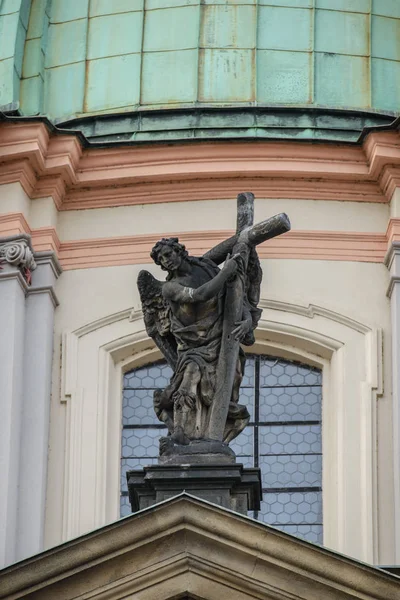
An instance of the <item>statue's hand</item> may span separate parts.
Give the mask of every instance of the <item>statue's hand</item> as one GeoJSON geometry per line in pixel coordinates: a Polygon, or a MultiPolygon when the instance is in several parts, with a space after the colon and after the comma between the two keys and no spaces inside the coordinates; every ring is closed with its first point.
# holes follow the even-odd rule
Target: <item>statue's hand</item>
{"type": "Polygon", "coordinates": [[[247,319],[245,320],[234,323],[236,327],[232,330],[232,334],[235,340],[239,342],[242,342],[248,332],[250,331],[251,327],[251,320],[250,323],[247,319]]]}
{"type": "Polygon", "coordinates": [[[224,271],[230,276],[234,275],[237,271],[239,266],[239,262],[241,259],[240,254],[234,254],[233,256],[227,255],[227,257],[224,264],[223,271],[224,271]]]}

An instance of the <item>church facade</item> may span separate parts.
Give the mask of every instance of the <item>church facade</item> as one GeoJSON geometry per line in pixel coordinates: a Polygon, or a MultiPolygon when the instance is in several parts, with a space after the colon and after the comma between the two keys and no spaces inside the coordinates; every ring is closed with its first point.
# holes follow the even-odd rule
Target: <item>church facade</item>
{"type": "MultiPolygon", "coordinates": [[[[89,598],[96,587],[81,588],[70,579],[64,596],[43,587],[60,560],[62,581],[70,568],[85,569],[75,558],[93,548],[110,563],[114,550],[125,565],[117,540],[122,536],[138,561],[143,540],[135,531],[157,519],[170,519],[171,532],[182,508],[198,536],[192,555],[175,564],[174,582],[187,581],[197,560],[202,566],[188,587],[133,592],[139,598],[216,597],[231,585],[227,572],[249,554],[251,536],[263,546],[261,556],[277,553],[268,568],[280,591],[275,593],[261,577],[243,583],[256,564],[250,560],[235,576],[236,597],[308,597],[345,598],[364,576],[366,582],[355,597],[396,598],[391,577],[359,564],[400,565],[400,145],[399,128],[400,100],[400,8],[387,0],[204,0],[69,0],[7,0],[0,6],[0,73],[0,445],[0,559],[8,597],[21,597],[25,587],[32,598],[73,597],[74,584],[89,598]],[[162,237],[178,237],[192,255],[200,256],[233,233],[236,223],[236,195],[244,191],[254,192],[256,222],[285,211],[290,217],[292,230],[259,246],[263,276],[260,305],[263,310],[247,360],[241,398],[251,413],[251,423],[232,445],[240,462],[261,468],[264,500],[261,510],[244,519],[187,496],[118,521],[130,513],[124,472],[156,462],[162,425],[152,412],[152,392],[169,380],[169,370],[145,329],[136,279],[143,267],[162,280],[163,274],[150,258],[151,247],[162,237]],[[201,530],[200,516],[216,525],[231,561],[213,569],[207,562],[204,547],[217,554],[211,532],[201,530]],[[287,567],[302,582],[314,559],[319,564],[309,596],[282,587],[287,567]],[[347,573],[334,584],[323,573],[340,565],[347,573]],[[299,550],[309,556],[301,567],[295,562],[299,550]],[[287,550],[289,563],[278,568],[277,561],[287,550]],[[35,580],[35,564],[47,575],[35,580]],[[18,572],[8,565],[23,560],[18,572]],[[211,571],[209,593],[203,589],[211,571]]],[[[150,548],[141,568],[157,580],[150,548]]],[[[165,579],[173,554],[162,554],[165,579]]],[[[133,578],[121,565],[121,577],[133,578]]]]}

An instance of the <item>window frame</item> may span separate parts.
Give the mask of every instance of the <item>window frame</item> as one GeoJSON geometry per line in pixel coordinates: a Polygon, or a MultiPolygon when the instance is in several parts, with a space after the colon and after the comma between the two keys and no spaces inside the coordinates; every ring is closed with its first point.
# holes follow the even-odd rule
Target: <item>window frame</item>
{"type": "MultiPolygon", "coordinates": [[[[280,356],[319,367],[323,370],[324,391],[323,412],[323,433],[324,545],[368,562],[374,562],[377,548],[376,400],[382,393],[382,332],[327,309],[313,306],[308,308],[284,302],[262,301],[264,312],[258,328],[252,352],[280,356]]],[[[48,502],[50,506],[60,505],[59,522],[51,518],[46,525],[48,531],[61,530],[62,540],[69,539],[117,519],[119,512],[119,483],[120,435],[122,376],[125,371],[159,359],[161,355],[146,334],[141,313],[130,309],[100,319],[63,336],[62,359],[61,403],[65,405],[65,448],[57,460],[63,461],[63,484],[60,490],[48,490],[48,502]]],[[[46,538],[52,543],[53,533],[46,538]]]]}
{"type": "MultiPolygon", "coordinates": [[[[265,453],[268,444],[262,449],[262,432],[270,429],[272,433],[277,428],[289,429],[309,427],[318,431],[318,447],[321,443],[322,415],[322,371],[316,367],[286,359],[247,352],[246,375],[242,380],[241,390],[251,390],[250,399],[247,404],[252,417],[246,428],[252,440],[252,449],[246,448],[245,454],[240,453],[240,435],[230,444],[236,453],[238,463],[243,463],[247,466],[260,468],[263,480],[268,471],[263,469],[262,465],[264,458],[266,464],[285,456],[299,464],[307,461],[305,456],[322,457],[322,445],[317,449],[300,452],[298,447],[289,453],[284,447],[277,455],[271,450],[265,453]],[[270,390],[271,394],[278,390],[287,395],[290,389],[295,389],[299,395],[301,387],[308,391],[302,395],[306,398],[311,394],[317,394],[319,410],[313,416],[318,418],[311,419],[300,413],[293,420],[288,413],[283,421],[276,418],[261,420],[261,409],[263,390],[270,390]],[[285,384],[273,374],[283,370],[280,376],[284,378],[285,384]],[[309,382],[301,379],[305,374],[309,382]],[[293,456],[300,457],[297,462],[293,456]],[[263,371],[271,375],[263,375],[263,371]]],[[[124,445],[123,440],[130,437],[129,432],[138,432],[131,437],[143,437],[138,433],[151,430],[151,438],[166,434],[165,425],[157,420],[153,410],[152,399],[156,381],[150,381],[155,377],[162,377],[158,385],[167,385],[172,372],[165,359],[130,370],[124,373],[122,395],[122,415],[127,415],[121,419],[122,436],[121,449],[121,517],[130,513],[126,483],[124,479],[127,463],[131,463],[128,469],[156,463],[158,455],[158,449],[154,452],[155,443],[151,444],[152,451],[143,456],[139,440],[136,453],[133,447],[131,456],[127,456],[128,449],[124,445]],[[134,420],[134,410],[143,408],[140,397],[146,398],[146,413],[139,419],[145,419],[145,423],[134,420]],[[137,398],[137,403],[124,402],[127,396],[137,398]],[[168,374],[155,371],[168,367],[168,374]],[[141,379],[146,373],[145,380],[141,379]]],[[[275,522],[266,521],[262,516],[262,511],[267,507],[262,505],[261,511],[251,511],[248,515],[262,522],[267,522],[285,531],[299,531],[294,534],[314,542],[322,543],[323,520],[321,506],[317,508],[321,516],[318,522],[309,522],[309,518],[304,518],[304,522],[291,522],[283,523],[277,513],[275,522]],[[308,532],[301,535],[308,528],[308,532]]],[[[281,485],[263,486],[264,499],[276,497],[276,501],[280,502],[286,493],[290,503],[295,494],[304,494],[302,502],[316,494],[321,496],[322,506],[322,463],[318,485],[294,485],[281,485]]],[[[272,417],[272,411],[264,411],[264,415],[272,417]]],[[[246,403],[244,398],[238,402],[246,403]]],[[[265,403],[265,407],[273,405],[265,403]]]]}

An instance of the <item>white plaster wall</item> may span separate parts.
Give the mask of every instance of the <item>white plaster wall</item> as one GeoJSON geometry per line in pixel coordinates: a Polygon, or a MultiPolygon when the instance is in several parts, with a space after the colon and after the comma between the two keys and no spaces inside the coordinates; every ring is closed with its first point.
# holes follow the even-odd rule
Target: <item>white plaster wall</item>
{"type": "MultiPolygon", "coordinates": [[[[329,261],[263,260],[264,277],[262,299],[304,306],[315,305],[357,321],[371,328],[383,330],[383,361],[384,394],[378,398],[376,409],[377,457],[377,559],[381,564],[393,563],[393,497],[391,369],[391,339],[389,301],[385,294],[389,279],[386,267],[380,264],[329,261]]],[[[64,272],[56,286],[61,305],[56,312],[50,442],[46,518],[46,546],[62,542],[62,516],[66,500],[64,495],[67,428],[66,404],[60,402],[61,377],[60,372],[61,337],[64,332],[73,331],[94,321],[133,307],[140,308],[135,281],[141,265],[69,271],[64,272]]],[[[186,202],[76,211],[57,212],[53,200],[49,198],[30,200],[18,183],[0,187],[0,213],[22,212],[32,228],[54,226],[62,241],[78,239],[172,232],[234,229],[236,217],[236,200],[186,202]]],[[[398,217],[400,201],[395,193],[391,206],[366,203],[271,199],[256,199],[255,210],[257,221],[282,211],[290,214],[293,230],[385,232],[389,216],[398,217]]],[[[157,276],[163,276],[155,265],[143,265],[157,276]]],[[[346,374],[349,387],[356,374],[351,371],[346,374]]],[[[345,490],[349,497],[351,503],[351,490],[345,490]]],[[[355,515],[359,507],[354,506],[355,515]]]]}
{"type": "Polygon", "coordinates": [[[43,227],[53,227],[57,228],[59,214],[52,197],[47,198],[42,198],[34,199],[31,203],[29,218],[29,224],[32,229],[43,227]]]}
{"type": "MultiPolygon", "coordinates": [[[[262,299],[304,306],[314,305],[362,323],[366,327],[383,330],[383,370],[384,392],[377,400],[376,411],[377,445],[377,496],[374,501],[377,508],[377,562],[388,565],[394,561],[392,431],[391,376],[391,330],[389,301],[386,296],[389,277],[386,267],[382,264],[329,261],[263,260],[264,277],[262,299]]],[[[140,308],[136,285],[137,275],[142,266],[137,265],[68,271],[64,271],[55,288],[60,301],[55,323],[51,418],[46,513],[46,546],[53,546],[63,541],[63,512],[65,508],[65,475],[67,432],[67,404],[61,402],[61,341],[63,333],[75,330],[97,320],[131,308],[140,308]]],[[[205,201],[132,206],[57,213],[52,200],[47,198],[31,201],[17,183],[0,186],[0,213],[22,212],[32,228],[55,226],[61,241],[78,239],[171,232],[234,229],[236,217],[236,202],[232,200],[205,201]]],[[[257,221],[282,211],[289,213],[294,230],[386,232],[389,215],[396,217],[400,214],[400,196],[396,194],[391,206],[365,203],[301,200],[270,200],[256,199],[255,212],[257,221]]],[[[355,372],[347,368],[345,384],[352,388],[367,367],[359,357],[355,372]]],[[[162,279],[162,272],[154,265],[143,266],[162,279]]],[[[348,514],[357,514],[359,508],[355,502],[348,514]]],[[[352,489],[343,491],[351,504],[352,489]]],[[[362,408],[362,395],[354,406],[362,408]]],[[[347,549],[350,554],[353,548],[350,542],[347,549]]],[[[125,325],[120,325],[122,336],[125,325]]],[[[338,323],[337,336],[341,335],[338,323]]],[[[93,429],[98,425],[94,419],[93,429]]]]}
{"type": "Polygon", "coordinates": [[[14,183],[0,185],[0,215],[10,213],[22,213],[31,228],[34,229],[42,227],[57,227],[59,213],[52,198],[40,198],[31,200],[22,187],[20,183],[14,183]]]}
{"type": "MultiPolygon", "coordinates": [[[[167,204],[155,204],[61,212],[58,221],[58,233],[61,241],[114,236],[129,236],[141,234],[161,233],[181,231],[219,230],[234,229],[236,222],[236,200],[215,200],[213,201],[171,202],[167,204]]],[[[280,212],[288,212],[294,229],[305,230],[377,232],[385,232],[389,215],[389,207],[382,204],[304,200],[260,199],[255,200],[255,213],[256,221],[262,220],[280,212]]]]}
{"type": "MultiPolygon", "coordinates": [[[[383,396],[377,399],[377,428],[379,433],[377,462],[378,496],[375,500],[378,507],[378,529],[379,551],[377,560],[380,564],[393,562],[393,541],[392,518],[393,513],[392,456],[390,389],[390,317],[389,302],[386,296],[388,273],[386,267],[381,264],[326,261],[264,260],[262,265],[264,273],[262,292],[263,300],[283,302],[307,307],[313,305],[335,313],[342,319],[353,319],[369,329],[383,329],[385,387],[383,396]]],[[[139,309],[139,300],[136,288],[136,279],[141,265],[65,271],[57,283],[57,294],[60,300],[60,305],[56,312],[55,339],[55,355],[53,373],[53,384],[46,524],[46,545],[51,546],[62,542],[63,509],[65,511],[64,474],[67,415],[67,404],[60,402],[60,347],[62,334],[67,331],[73,331],[97,320],[131,308],[139,309]]],[[[355,368],[345,368],[345,385],[359,395],[352,404],[345,408],[356,422],[355,410],[362,409],[363,397],[358,382],[367,376],[368,367],[365,356],[358,357],[348,357],[349,365],[356,364],[355,368]]],[[[352,499],[352,489],[345,489],[344,493],[351,508],[346,515],[358,514],[361,508],[352,499]]],[[[331,322],[329,327],[333,338],[342,336],[343,324],[331,322]]],[[[80,359],[87,362],[87,369],[95,368],[88,344],[80,359]]],[[[161,278],[163,273],[154,265],[143,265],[161,278]]],[[[131,327],[127,321],[125,326],[121,323],[118,336],[131,327]]],[[[352,545],[350,539],[342,550],[352,554],[352,545]]],[[[316,317],[311,326],[317,326],[322,317],[316,317]]],[[[90,399],[82,396],[82,409],[90,399]]],[[[350,439],[354,432],[346,431],[350,439]]],[[[353,447],[353,452],[357,453],[361,449],[353,447]]],[[[354,485],[361,485],[360,478],[354,485]]],[[[87,334],[81,340],[90,339],[87,334]]]]}
{"type": "Polygon", "coordinates": [[[31,201],[19,183],[13,183],[11,184],[4,184],[0,186],[0,214],[3,214],[11,212],[22,212],[24,216],[28,220],[30,209],[31,201]]]}

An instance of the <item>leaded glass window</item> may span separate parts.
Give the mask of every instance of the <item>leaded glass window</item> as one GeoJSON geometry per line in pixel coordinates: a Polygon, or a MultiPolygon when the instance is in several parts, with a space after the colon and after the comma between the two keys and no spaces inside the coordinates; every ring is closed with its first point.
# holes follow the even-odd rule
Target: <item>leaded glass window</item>
{"type": "MultiPolygon", "coordinates": [[[[263,499],[260,511],[253,512],[252,517],[313,542],[322,543],[322,450],[321,443],[322,375],[320,370],[306,365],[267,356],[248,355],[240,393],[240,402],[247,406],[251,416],[250,422],[244,431],[230,444],[237,456],[237,461],[243,463],[245,467],[259,466],[262,475],[263,499]]],[[[125,471],[157,462],[159,436],[167,434],[165,426],[157,420],[153,410],[153,391],[168,384],[172,371],[164,361],[134,370],[124,375],[123,394],[121,479],[121,515],[130,514],[127,492],[125,471]]]]}

